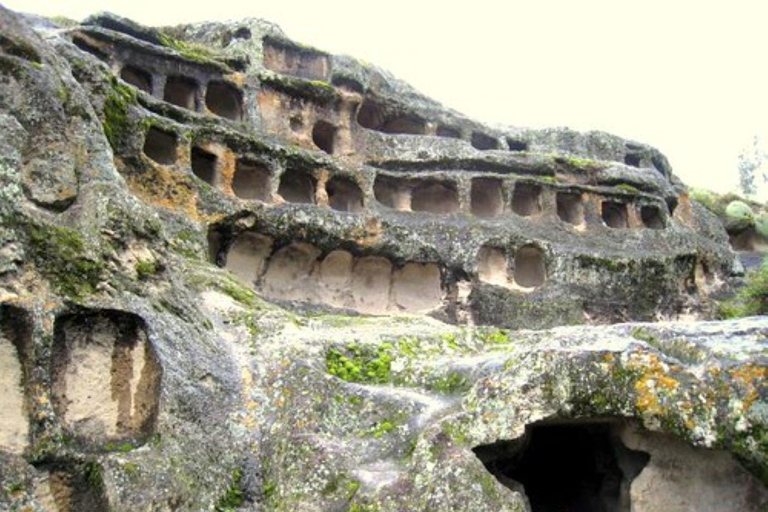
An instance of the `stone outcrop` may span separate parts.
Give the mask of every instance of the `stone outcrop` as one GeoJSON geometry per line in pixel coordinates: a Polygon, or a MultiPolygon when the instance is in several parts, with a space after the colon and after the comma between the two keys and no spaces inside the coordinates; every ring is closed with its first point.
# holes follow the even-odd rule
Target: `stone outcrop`
{"type": "Polygon", "coordinates": [[[258,20],[152,29],[106,13],[69,26],[0,9],[0,432],[0,509],[68,512],[77,510],[426,511],[763,511],[768,505],[768,399],[765,318],[708,323],[717,295],[728,290],[739,267],[718,219],[689,197],[664,156],[654,148],[605,133],[489,127],[443,107],[378,68],[290,41],[276,26],[258,20]]]}

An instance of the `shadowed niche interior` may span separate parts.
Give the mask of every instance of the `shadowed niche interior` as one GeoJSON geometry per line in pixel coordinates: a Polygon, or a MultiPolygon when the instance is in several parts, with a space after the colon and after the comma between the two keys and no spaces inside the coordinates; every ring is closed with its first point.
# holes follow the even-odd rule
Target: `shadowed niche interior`
{"type": "Polygon", "coordinates": [[[196,176],[210,185],[215,185],[217,178],[217,156],[199,147],[193,147],[191,151],[191,167],[194,174],[196,176]]]}
{"type": "Polygon", "coordinates": [[[475,454],[500,483],[515,491],[524,491],[529,501],[532,512],[630,512],[630,485],[650,460],[646,452],[629,450],[620,440],[617,429],[620,424],[617,420],[548,423],[544,422],[528,425],[522,437],[512,441],[502,441],[474,448],[475,454]]]}
{"type": "Polygon", "coordinates": [[[270,171],[265,165],[244,159],[238,159],[232,183],[233,191],[237,197],[244,199],[251,199],[265,201],[269,201],[270,183],[270,171]]]}
{"type": "Polygon", "coordinates": [[[164,131],[155,127],[150,127],[146,134],[143,149],[144,154],[151,159],[160,164],[169,165],[174,163],[177,157],[178,139],[174,133],[164,131]]]}
{"type": "Polygon", "coordinates": [[[294,169],[289,169],[281,176],[278,193],[286,202],[309,204],[314,204],[315,200],[315,180],[309,173],[294,169]]]}
{"type": "Polygon", "coordinates": [[[147,72],[134,66],[126,65],[121,71],[120,76],[123,81],[130,84],[143,91],[151,94],[152,90],[152,76],[147,72]]]}
{"type": "Polygon", "coordinates": [[[517,182],[514,189],[512,201],[512,210],[517,214],[523,216],[530,216],[535,215],[541,212],[540,198],[541,192],[541,186],[531,183],[517,182]]]}
{"type": "Polygon", "coordinates": [[[330,68],[328,57],[321,53],[307,49],[294,47],[281,41],[265,38],[263,63],[266,68],[277,72],[310,80],[316,80],[327,81],[330,68]]]}
{"type": "Polygon", "coordinates": [[[329,204],[333,210],[349,212],[359,212],[363,210],[363,195],[359,186],[350,179],[343,177],[334,177],[326,184],[326,188],[329,204]]]}
{"type": "Polygon", "coordinates": [[[493,217],[503,213],[504,207],[504,201],[501,180],[493,178],[477,178],[472,180],[471,197],[471,210],[473,214],[479,217],[493,217]]]}
{"type": "Polygon", "coordinates": [[[528,151],[528,143],[522,140],[510,138],[507,138],[507,144],[510,151],[528,151]]]}
{"type": "Polygon", "coordinates": [[[479,150],[492,150],[499,149],[499,141],[495,138],[481,132],[473,132],[471,136],[471,143],[473,147],[479,150]]]}
{"type": "Polygon", "coordinates": [[[212,112],[218,116],[237,121],[242,118],[242,92],[230,84],[220,81],[212,81],[208,83],[205,100],[207,108],[212,112]]]}
{"type": "Polygon", "coordinates": [[[191,110],[195,110],[195,95],[198,85],[193,79],[181,76],[169,76],[166,81],[164,93],[164,100],[175,105],[191,110]]]}
{"type": "Polygon", "coordinates": [[[374,195],[376,200],[383,205],[397,210],[408,211],[411,209],[411,198],[410,191],[405,187],[401,181],[387,176],[377,175],[374,184],[374,195]]]}
{"type": "Polygon", "coordinates": [[[334,152],[336,142],[336,138],[338,129],[333,125],[325,121],[321,120],[316,122],[312,131],[312,138],[314,143],[318,148],[327,153],[332,155],[334,152]]]}
{"type": "Polygon", "coordinates": [[[665,224],[664,219],[659,208],[655,206],[641,206],[641,220],[646,227],[654,229],[665,229],[665,224]]]}
{"type": "Polygon", "coordinates": [[[451,183],[430,180],[426,180],[417,184],[412,190],[411,207],[412,211],[423,211],[433,213],[452,213],[458,211],[459,207],[458,193],[455,186],[451,183]]]}
{"type": "Polygon", "coordinates": [[[391,113],[386,113],[382,107],[376,102],[366,99],[362,104],[358,112],[357,119],[358,123],[365,128],[391,134],[414,134],[421,135],[426,133],[426,123],[424,120],[414,116],[400,115],[394,115],[391,113]]]}
{"type": "Polygon", "coordinates": [[[558,217],[565,222],[575,225],[581,225],[584,221],[584,208],[581,194],[564,192],[560,192],[556,194],[557,211],[558,217]]]}
{"type": "Polygon", "coordinates": [[[436,135],[441,137],[456,138],[458,139],[461,138],[461,134],[460,129],[449,126],[441,125],[437,127],[436,135]]]}
{"type": "Polygon", "coordinates": [[[517,250],[515,257],[514,280],[519,286],[528,288],[540,286],[545,282],[546,274],[543,251],[538,247],[531,245],[526,245],[517,250]]]}
{"type": "Polygon", "coordinates": [[[601,207],[601,216],[606,226],[613,228],[628,228],[628,220],[627,205],[623,203],[608,201],[603,201],[601,207]]]}

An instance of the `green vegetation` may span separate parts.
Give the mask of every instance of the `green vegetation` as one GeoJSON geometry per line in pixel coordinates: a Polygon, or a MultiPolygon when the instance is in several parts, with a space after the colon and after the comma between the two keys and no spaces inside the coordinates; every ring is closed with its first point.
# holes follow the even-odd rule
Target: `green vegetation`
{"type": "Polygon", "coordinates": [[[624,183],[615,186],[614,188],[622,191],[631,193],[636,194],[641,192],[637,187],[624,183]]]}
{"type": "Polygon", "coordinates": [[[428,388],[439,393],[450,395],[465,391],[469,386],[470,384],[464,376],[456,372],[451,372],[446,375],[436,379],[427,384],[428,388]]]}
{"type": "Polygon", "coordinates": [[[371,434],[372,434],[374,438],[378,439],[382,438],[385,434],[392,432],[396,428],[394,424],[388,420],[379,423],[371,430],[371,434]]]}
{"type": "Polygon", "coordinates": [[[733,298],[724,301],[719,304],[719,317],[727,319],[768,314],[768,260],[764,260],[760,269],[747,274],[746,279],[746,283],[737,293],[733,298]]]}
{"type": "Polygon", "coordinates": [[[655,348],[659,348],[660,345],[657,336],[645,329],[641,327],[635,327],[630,331],[631,336],[639,340],[647,343],[655,348]]]}
{"type": "Polygon", "coordinates": [[[103,484],[103,478],[102,469],[101,465],[97,462],[93,461],[88,461],[85,465],[83,469],[83,475],[86,481],[91,487],[96,488],[101,488],[103,484]]]}
{"type": "Polygon", "coordinates": [[[222,66],[223,56],[215,52],[210,48],[198,43],[180,40],[172,36],[166,32],[160,32],[159,37],[161,44],[166,47],[176,51],[183,57],[192,61],[203,64],[213,64],[217,66],[222,66]]]}
{"type": "Polygon", "coordinates": [[[107,96],[103,107],[104,113],[104,119],[103,124],[104,132],[109,142],[113,149],[118,149],[120,142],[130,129],[129,106],[136,103],[136,92],[132,87],[119,83],[116,78],[110,77],[112,89],[107,96]]]}
{"type": "Polygon", "coordinates": [[[254,292],[241,284],[230,279],[228,279],[221,284],[221,290],[226,294],[236,301],[247,306],[252,306],[256,296],[254,292]]]}
{"type": "Polygon", "coordinates": [[[310,99],[322,104],[326,104],[338,98],[339,94],[335,87],[326,82],[318,81],[309,81],[297,78],[282,76],[271,74],[264,74],[260,76],[262,82],[273,89],[287,94],[291,96],[310,99]]]}
{"type": "Polygon", "coordinates": [[[724,218],[726,214],[726,209],[729,204],[735,201],[739,201],[746,204],[751,207],[759,207],[759,204],[744,198],[734,193],[728,193],[721,195],[708,190],[693,188],[689,190],[689,197],[699,203],[719,217],[724,218]]]}
{"type": "Polygon", "coordinates": [[[328,373],[348,382],[379,384],[391,381],[391,365],[393,358],[391,353],[393,346],[388,343],[383,343],[377,347],[349,344],[343,349],[330,349],[326,355],[326,362],[328,373]]]}
{"type": "Polygon", "coordinates": [[[80,233],[72,229],[45,225],[28,227],[29,247],[32,258],[39,270],[48,277],[58,292],[71,298],[80,299],[95,292],[105,267],[104,262],[92,260],[85,255],[86,245],[84,238],[80,233]]]}
{"type": "Polygon", "coordinates": [[[556,155],[554,157],[555,162],[566,166],[576,170],[589,171],[599,170],[605,167],[605,164],[595,160],[586,158],[579,158],[570,156],[556,155]]]}
{"type": "MultiPolygon", "coordinates": [[[[232,483],[226,491],[221,497],[215,507],[215,512],[233,512],[243,504],[244,500],[242,489],[242,471],[239,469],[235,469],[232,474],[232,483]]],[[[265,494],[266,492],[266,485],[265,487],[265,494]]]]}
{"type": "Polygon", "coordinates": [[[160,266],[156,261],[152,260],[141,260],[136,263],[135,268],[137,275],[140,280],[145,280],[159,272],[160,266]]]}
{"type": "Polygon", "coordinates": [[[502,344],[506,344],[510,343],[510,339],[507,331],[501,330],[496,330],[492,331],[483,331],[477,335],[482,339],[484,343],[489,343],[498,345],[502,344]]]}

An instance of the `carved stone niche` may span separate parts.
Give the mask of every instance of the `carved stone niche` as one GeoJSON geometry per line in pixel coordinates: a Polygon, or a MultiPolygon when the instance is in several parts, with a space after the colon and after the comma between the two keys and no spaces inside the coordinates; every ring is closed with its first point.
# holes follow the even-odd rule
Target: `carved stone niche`
{"type": "Polygon", "coordinates": [[[134,441],[147,439],[154,431],[157,416],[161,375],[161,368],[156,354],[148,338],[143,320],[134,314],[111,310],[92,310],[84,312],[60,316],[56,321],[51,367],[53,405],[65,429],[82,440],[96,444],[130,439],[134,441]]]}

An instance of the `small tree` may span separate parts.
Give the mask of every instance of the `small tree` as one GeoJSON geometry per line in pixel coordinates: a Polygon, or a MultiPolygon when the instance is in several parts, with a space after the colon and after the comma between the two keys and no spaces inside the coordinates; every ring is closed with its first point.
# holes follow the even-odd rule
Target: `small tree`
{"type": "Polygon", "coordinates": [[[750,146],[742,150],[738,156],[737,164],[741,192],[746,196],[753,196],[757,194],[758,190],[768,182],[768,154],[763,150],[760,136],[755,135],[750,146]]]}

